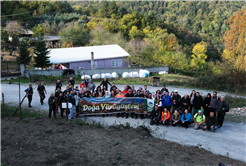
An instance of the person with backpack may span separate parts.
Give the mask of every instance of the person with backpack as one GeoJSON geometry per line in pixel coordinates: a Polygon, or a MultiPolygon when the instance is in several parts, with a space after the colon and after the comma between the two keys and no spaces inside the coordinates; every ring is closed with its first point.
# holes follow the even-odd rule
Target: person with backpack
{"type": "Polygon", "coordinates": [[[40,85],[39,83],[37,90],[39,94],[40,98],[41,105],[43,105],[44,102],[43,102],[45,98],[45,92],[47,94],[43,81],[40,85]]]}
{"type": "Polygon", "coordinates": [[[161,111],[158,107],[156,104],[151,114],[151,118],[150,125],[156,124],[158,127],[160,119],[161,115],[161,111]]]}
{"type": "Polygon", "coordinates": [[[169,110],[171,110],[171,107],[173,103],[172,104],[172,99],[170,95],[169,97],[169,92],[165,92],[164,96],[162,98],[162,103],[163,107],[165,107],[169,110]]]}
{"type": "Polygon", "coordinates": [[[226,99],[224,98],[226,97],[222,96],[218,104],[217,110],[216,111],[216,115],[218,119],[219,128],[221,128],[223,124],[225,113],[225,112],[229,112],[229,110],[230,106],[224,101],[226,99]]]}
{"type": "Polygon", "coordinates": [[[161,118],[162,124],[167,126],[168,128],[169,125],[170,120],[171,122],[171,115],[169,111],[169,110],[166,109],[168,108],[164,108],[163,112],[162,110],[161,118]]]}
{"type": "Polygon", "coordinates": [[[190,125],[192,120],[191,115],[188,111],[188,109],[185,109],[185,110],[181,117],[181,126],[186,128],[187,130],[188,126],[189,125],[190,125]]]}
{"type": "Polygon", "coordinates": [[[31,105],[33,93],[32,83],[31,85],[30,83],[29,88],[28,88],[24,91],[27,93],[28,101],[28,107],[31,108],[32,106],[31,105]]]}
{"type": "Polygon", "coordinates": [[[198,113],[195,114],[193,118],[195,124],[194,129],[197,130],[201,127],[202,129],[205,125],[206,117],[205,116],[202,111],[203,110],[199,110],[198,113]]]}

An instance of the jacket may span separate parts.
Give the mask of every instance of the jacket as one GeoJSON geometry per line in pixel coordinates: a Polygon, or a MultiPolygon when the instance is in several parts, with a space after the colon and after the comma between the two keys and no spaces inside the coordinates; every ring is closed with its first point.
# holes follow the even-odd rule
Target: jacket
{"type": "Polygon", "coordinates": [[[111,87],[112,85],[107,81],[109,80],[104,81],[104,79],[101,84],[99,86],[103,85],[103,88],[105,85],[107,91],[108,88],[108,83],[111,87]]]}
{"type": "Polygon", "coordinates": [[[33,95],[33,88],[31,87],[32,88],[28,88],[24,91],[29,95],[33,95]]]}
{"type": "Polygon", "coordinates": [[[159,119],[160,121],[161,112],[159,108],[156,112],[155,108],[154,108],[151,114],[151,118],[156,120],[159,119]]]}
{"type": "Polygon", "coordinates": [[[165,89],[162,88],[161,90],[161,94],[165,93],[163,92],[166,91],[164,92],[169,92],[167,88],[165,89]]]}
{"type": "Polygon", "coordinates": [[[55,100],[55,98],[53,97],[49,97],[48,102],[49,106],[49,110],[55,110],[56,108],[56,103],[55,105],[56,101],[54,103],[53,100],[55,100]]]}
{"type": "Polygon", "coordinates": [[[188,109],[188,108],[190,104],[190,100],[188,96],[185,100],[185,98],[184,96],[181,100],[181,107],[187,109],[188,109]],[[183,104],[186,103],[186,105],[183,104]]]}
{"type": "Polygon", "coordinates": [[[216,111],[219,112],[229,112],[229,108],[230,108],[228,104],[224,101],[219,101],[218,106],[216,111]],[[223,109],[224,107],[224,111],[223,109]]]}
{"type": "Polygon", "coordinates": [[[206,126],[209,126],[207,125],[211,126],[211,125],[215,126],[219,125],[217,124],[217,120],[216,116],[211,117],[210,114],[206,119],[205,124],[206,122],[206,126]]]}
{"type": "Polygon", "coordinates": [[[164,112],[162,112],[161,117],[162,122],[163,121],[167,120],[171,118],[170,112],[168,111],[167,110],[167,115],[165,119],[164,118],[164,112]]]}
{"type": "Polygon", "coordinates": [[[145,96],[142,94],[138,94],[140,95],[136,94],[135,97],[142,98],[145,96]]]}
{"type": "Polygon", "coordinates": [[[122,92],[120,96],[119,95],[118,93],[115,97],[116,98],[125,98],[125,96],[122,92]]]}
{"type": "Polygon", "coordinates": [[[162,103],[164,107],[168,107],[172,105],[172,98],[168,95],[169,96],[164,95],[162,98],[162,103]]]}
{"type": "Polygon", "coordinates": [[[184,112],[181,117],[181,121],[189,122],[187,121],[191,122],[192,121],[191,116],[191,114],[189,113],[185,114],[184,112]]]}
{"type": "MultiPolygon", "coordinates": [[[[178,123],[181,119],[181,117],[180,112],[177,117],[177,118],[178,123]]],[[[175,122],[176,121],[175,118],[174,112],[172,116],[172,121],[175,122]]]]}
{"type": "Polygon", "coordinates": [[[70,95],[68,97],[68,102],[72,104],[73,105],[75,105],[75,100],[74,96],[70,95]]]}
{"type": "Polygon", "coordinates": [[[124,96],[127,97],[134,97],[134,94],[132,93],[130,94],[128,93],[124,96]]]}
{"type": "Polygon", "coordinates": [[[200,95],[199,97],[195,96],[193,102],[193,107],[196,109],[201,109],[201,107],[203,104],[203,99],[200,95]]]}
{"type": "Polygon", "coordinates": [[[69,80],[68,83],[70,82],[73,87],[75,83],[75,81],[73,79],[71,80],[69,80]]]}
{"type": "Polygon", "coordinates": [[[211,98],[207,97],[204,99],[203,106],[204,110],[206,108],[208,108],[209,104],[210,106],[211,98]],[[207,107],[206,105],[207,103],[207,107]]]}
{"type": "Polygon", "coordinates": [[[172,99],[172,100],[175,100],[176,102],[176,104],[174,104],[174,101],[173,101],[173,105],[174,105],[177,107],[179,107],[181,103],[181,97],[178,93],[178,95],[174,95],[172,99]]]}

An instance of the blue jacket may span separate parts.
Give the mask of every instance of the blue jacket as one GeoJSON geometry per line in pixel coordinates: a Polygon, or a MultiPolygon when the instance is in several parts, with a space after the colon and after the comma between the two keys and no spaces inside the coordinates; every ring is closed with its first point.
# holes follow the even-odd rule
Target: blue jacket
{"type": "Polygon", "coordinates": [[[167,95],[169,96],[164,95],[162,98],[162,104],[164,107],[168,107],[172,105],[172,100],[171,96],[167,95]]]}
{"type": "Polygon", "coordinates": [[[187,115],[184,113],[182,114],[181,121],[185,121],[185,122],[190,121],[191,122],[192,121],[191,114],[189,113],[187,115]],[[186,119],[185,118],[186,118],[186,119]],[[185,119],[185,120],[184,119],[185,119]]]}

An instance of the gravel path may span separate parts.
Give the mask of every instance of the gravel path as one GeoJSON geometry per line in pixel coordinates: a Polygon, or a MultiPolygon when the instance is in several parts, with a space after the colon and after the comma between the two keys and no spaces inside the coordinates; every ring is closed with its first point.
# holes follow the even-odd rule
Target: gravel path
{"type": "MultiPolygon", "coordinates": [[[[186,129],[179,127],[172,128],[172,126],[168,127],[162,126],[157,127],[155,126],[150,126],[154,133],[156,137],[164,138],[170,141],[177,142],[183,145],[197,145],[214,153],[228,156],[232,158],[240,160],[246,162],[246,124],[238,124],[229,122],[225,122],[222,128],[216,132],[212,132],[199,130],[197,131],[193,129],[194,124],[191,125],[190,128],[186,129]]],[[[122,118],[108,117],[104,118],[96,117],[88,117],[88,118],[99,122],[99,121],[107,125],[111,125],[115,123],[119,124],[119,123],[123,124],[129,122],[133,126],[141,125],[143,124],[148,126],[150,119],[137,119],[127,118],[129,119],[122,118]]],[[[1,84],[1,93],[5,93],[5,103],[10,103],[17,105],[19,101],[19,96],[18,85],[14,84],[1,84]]],[[[45,86],[48,93],[44,101],[44,105],[40,105],[39,98],[37,91],[35,89],[34,93],[32,105],[34,110],[39,110],[47,112],[48,117],[48,106],[47,101],[50,93],[54,91],[55,86],[45,86]]],[[[178,90],[180,95],[182,96],[186,93],[191,94],[192,89],[187,88],[183,88],[167,87],[169,91],[173,91],[176,89],[178,90]]],[[[22,99],[25,94],[24,90],[28,87],[28,84],[22,84],[20,90],[22,99]]],[[[162,87],[150,87],[149,85],[148,89],[152,92],[154,92],[162,87]]],[[[206,94],[212,91],[199,90],[201,94],[206,94]]],[[[27,107],[27,98],[23,103],[23,107],[27,107]]],[[[121,89],[123,89],[124,85],[117,86],[121,89]]],[[[225,95],[225,93],[220,93],[217,95],[225,95]]],[[[135,87],[136,89],[140,86],[136,85],[135,87]]],[[[37,85],[33,85],[33,87],[37,87],[37,85]]]]}

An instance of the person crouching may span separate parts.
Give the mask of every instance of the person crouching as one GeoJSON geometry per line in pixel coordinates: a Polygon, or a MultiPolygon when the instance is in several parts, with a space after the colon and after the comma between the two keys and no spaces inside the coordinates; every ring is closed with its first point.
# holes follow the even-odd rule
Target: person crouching
{"type": "Polygon", "coordinates": [[[164,108],[163,113],[162,111],[161,118],[162,124],[167,126],[168,128],[170,120],[171,116],[169,110],[168,112],[167,108],[164,108]]]}

